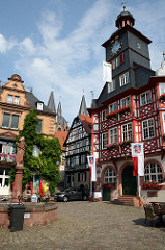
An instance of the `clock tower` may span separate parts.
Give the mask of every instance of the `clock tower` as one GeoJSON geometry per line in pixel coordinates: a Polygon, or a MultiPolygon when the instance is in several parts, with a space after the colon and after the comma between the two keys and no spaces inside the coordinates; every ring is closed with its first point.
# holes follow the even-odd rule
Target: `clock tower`
{"type": "Polygon", "coordinates": [[[112,76],[115,88],[115,90],[107,97],[109,98],[126,91],[129,89],[134,88],[136,89],[146,84],[146,82],[137,80],[136,75],[137,70],[141,70],[141,74],[145,73],[147,76],[146,81],[152,75],[154,75],[154,72],[150,70],[150,61],[149,56],[148,45],[152,42],[145,36],[140,32],[134,28],[135,20],[132,14],[128,10],[127,12],[126,8],[124,4],[123,9],[119,15],[118,15],[115,23],[117,28],[118,28],[102,46],[106,49],[106,60],[112,64],[112,76]]]}

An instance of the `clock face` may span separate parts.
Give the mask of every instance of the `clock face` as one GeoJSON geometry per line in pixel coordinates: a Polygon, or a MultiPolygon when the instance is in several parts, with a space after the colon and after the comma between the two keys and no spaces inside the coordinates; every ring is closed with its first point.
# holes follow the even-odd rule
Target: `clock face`
{"type": "Polygon", "coordinates": [[[120,41],[115,41],[115,42],[111,44],[110,54],[113,55],[114,55],[119,52],[119,51],[121,48],[122,42],[120,41]]]}

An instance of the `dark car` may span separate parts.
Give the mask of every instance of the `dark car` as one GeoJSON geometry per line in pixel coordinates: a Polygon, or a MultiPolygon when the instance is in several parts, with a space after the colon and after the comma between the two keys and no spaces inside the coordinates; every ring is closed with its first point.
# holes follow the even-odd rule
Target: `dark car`
{"type": "Polygon", "coordinates": [[[88,198],[88,196],[86,192],[85,191],[77,190],[76,190],[67,189],[59,193],[56,193],[54,198],[56,202],[57,201],[62,201],[66,202],[72,200],[82,200],[86,201],[88,198]]]}

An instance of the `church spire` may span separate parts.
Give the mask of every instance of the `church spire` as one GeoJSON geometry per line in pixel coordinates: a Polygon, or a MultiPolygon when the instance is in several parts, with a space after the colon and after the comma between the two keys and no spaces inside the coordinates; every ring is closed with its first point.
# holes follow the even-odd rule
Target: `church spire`
{"type": "Polygon", "coordinates": [[[54,94],[52,90],[50,96],[48,103],[48,107],[50,110],[55,112],[56,111],[55,107],[54,94]]]}
{"type": "Polygon", "coordinates": [[[61,102],[59,101],[57,112],[57,114],[60,118],[62,115],[61,102]]]}
{"type": "Polygon", "coordinates": [[[85,115],[89,116],[89,115],[88,111],[86,107],[86,103],[84,94],[83,94],[81,102],[79,111],[78,116],[85,115]]]}

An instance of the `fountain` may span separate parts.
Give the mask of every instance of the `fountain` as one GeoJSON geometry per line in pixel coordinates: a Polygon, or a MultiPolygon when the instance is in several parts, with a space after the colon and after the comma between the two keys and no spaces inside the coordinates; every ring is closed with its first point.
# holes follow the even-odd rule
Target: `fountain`
{"type": "MultiPolygon", "coordinates": [[[[53,221],[57,219],[57,207],[56,203],[52,202],[42,202],[38,203],[34,202],[26,202],[23,204],[21,203],[22,191],[22,183],[24,167],[23,164],[23,157],[25,150],[26,146],[24,141],[22,140],[17,147],[16,164],[16,173],[14,189],[12,191],[12,196],[11,200],[7,200],[0,203],[0,228],[9,228],[12,223],[11,222],[12,212],[11,214],[12,209],[17,209],[18,206],[19,208],[24,206],[23,223],[23,227],[28,227],[44,225],[48,224],[53,221]]],[[[18,218],[14,218],[15,221],[18,218]]],[[[14,229],[10,231],[16,231],[14,229]]],[[[17,213],[18,214],[21,212],[17,213]]]]}

